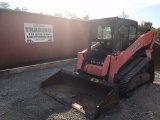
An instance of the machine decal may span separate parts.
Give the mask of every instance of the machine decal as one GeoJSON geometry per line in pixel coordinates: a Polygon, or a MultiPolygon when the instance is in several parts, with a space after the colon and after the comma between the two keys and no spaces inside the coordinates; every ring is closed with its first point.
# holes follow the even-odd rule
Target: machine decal
{"type": "Polygon", "coordinates": [[[133,52],[140,46],[140,42],[139,42],[133,47],[132,52],[133,52]]]}

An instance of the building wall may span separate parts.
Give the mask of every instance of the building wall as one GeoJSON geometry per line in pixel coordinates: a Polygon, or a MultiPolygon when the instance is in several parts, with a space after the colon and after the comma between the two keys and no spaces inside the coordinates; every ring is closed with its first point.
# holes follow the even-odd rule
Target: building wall
{"type": "Polygon", "coordinates": [[[18,65],[26,63],[30,63],[35,61],[39,61],[51,59],[55,59],[66,58],[72,56],[76,56],[78,51],[82,51],[83,49],[87,48],[88,38],[89,25],[88,22],[84,21],[72,20],[60,18],[55,17],[51,16],[36,14],[24,12],[20,12],[7,10],[0,10],[0,64],[0,68],[2,68],[6,66],[11,66],[18,65]],[[44,24],[48,24],[53,26],[53,35],[54,41],[52,42],[43,42],[27,43],[25,42],[24,23],[44,24]]]}

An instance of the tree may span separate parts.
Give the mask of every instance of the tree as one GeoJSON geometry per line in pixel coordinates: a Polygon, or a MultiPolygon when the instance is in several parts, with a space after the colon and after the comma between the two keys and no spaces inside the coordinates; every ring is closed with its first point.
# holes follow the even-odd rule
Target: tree
{"type": "Polygon", "coordinates": [[[128,19],[129,17],[129,15],[123,11],[121,15],[118,16],[121,18],[123,18],[128,19]]]}
{"type": "Polygon", "coordinates": [[[81,20],[81,18],[80,18],[74,13],[69,13],[67,12],[65,13],[66,15],[65,14],[66,18],[72,19],[81,20]]]}
{"type": "Polygon", "coordinates": [[[21,11],[26,12],[28,11],[28,8],[26,7],[22,7],[21,11]]]}
{"type": "Polygon", "coordinates": [[[138,33],[140,34],[144,34],[145,33],[149,30],[151,30],[156,29],[152,26],[152,22],[150,22],[142,21],[140,25],[138,25],[138,33]]]}
{"type": "Polygon", "coordinates": [[[17,11],[21,11],[22,10],[18,7],[17,7],[13,10],[17,11]]]}
{"type": "Polygon", "coordinates": [[[23,8],[17,7],[13,10],[17,11],[21,11],[26,12],[28,11],[28,8],[26,7],[21,7],[23,8]]]}
{"type": "Polygon", "coordinates": [[[88,14],[87,14],[85,15],[84,15],[82,19],[86,21],[88,21],[90,19],[88,14]]]}
{"type": "Polygon", "coordinates": [[[56,13],[52,16],[59,17],[63,18],[64,16],[64,15],[60,13],[56,13]]]}
{"type": "Polygon", "coordinates": [[[10,5],[8,2],[0,2],[0,8],[5,9],[9,9],[10,5]]]}
{"type": "Polygon", "coordinates": [[[58,17],[71,19],[80,20],[88,21],[89,19],[89,15],[87,14],[82,17],[82,18],[77,16],[76,13],[71,13],[67,12],[64,14],[60,13],[56,13],[52,16],[58,17]]]}
{"type": "Polygon", "coordinates": [[[159,37],[160,35],[160,28],[157,28],[157,31],[159,37]]]}

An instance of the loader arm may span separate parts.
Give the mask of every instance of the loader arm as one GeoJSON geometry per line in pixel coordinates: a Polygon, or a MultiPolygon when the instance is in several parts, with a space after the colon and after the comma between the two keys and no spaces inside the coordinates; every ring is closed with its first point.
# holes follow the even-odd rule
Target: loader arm
{"type": "Polygon", "coordinates": [[[150,48],[146,50],[146,56],[149,58],[151,58],[152,47],[156,39],[157,33],[154,31],[151,31],[147,32],[147,33],[140,36],[133,44],[129,46],[126,50],[119,53],[118,56],[111,56],[111,59],[110,68],[108,81],[109,83],[113,83],[114,82],[114,78],[119,69],[134,55],[137,51],[146,46],[150,44],[150,48]]]}

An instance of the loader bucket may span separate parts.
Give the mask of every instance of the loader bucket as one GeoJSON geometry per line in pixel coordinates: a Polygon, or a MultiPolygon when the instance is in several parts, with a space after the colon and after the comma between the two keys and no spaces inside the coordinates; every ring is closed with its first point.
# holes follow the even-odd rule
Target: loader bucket
{"type": "Polygon", "coordinates": [[[93,119],[97,118],[100,114],[113,107],[119,103],[119,96],[118,89],[117,85],[110,85],[106,83],[108,82],[103,83],[93,80],[94,79],[86,75],[81,74],[83,75],[75,74],[74,72],[70,72],[63,70],[61,70],[49,78],[45,81],[41,83],[41,90],[45,93],[59,101],[63,103],[66,103],[70,105],[74,108],[85,114],[85,115],[91,119],[93,119]]]}

